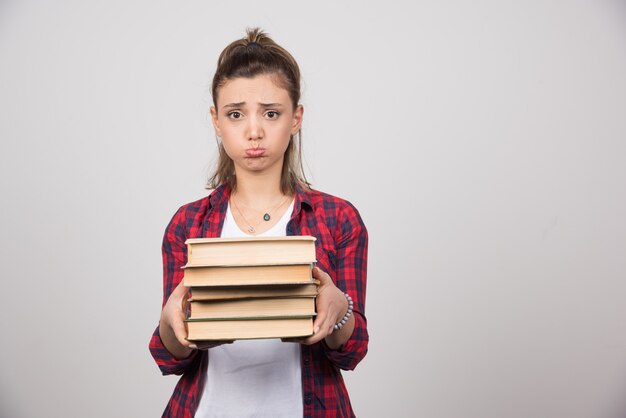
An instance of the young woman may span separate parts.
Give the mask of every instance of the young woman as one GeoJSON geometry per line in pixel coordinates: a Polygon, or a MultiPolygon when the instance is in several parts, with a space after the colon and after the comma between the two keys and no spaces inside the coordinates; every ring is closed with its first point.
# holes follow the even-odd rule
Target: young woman
{"type": "Polygon", "coordinates": [[[182,375],[164,412],[165,417],[350,417],[354,415],[340,371],[353,369],[367,353],[368,337],[364,313],[368,238],[366,229],[356,209],[348,202],[310,188],[304,176],[300,159],[300,130],[304,113],[300,100],[300,73],[297,63],[289,53],[258,29],[248,31],[247,36],[228,45],[220,55],[212,86],[213,105],[210,112],[219,143],[219,159],[216,171],[209,180],[210,196],[182,206],[173,217],[166,230],[163,243],[164,287],[163,308],[159,324],[150,341],[150,350],[163,374],[182,375]],[[289,341],[274,339],[198,344],[187,342],[182,305],[188,290],[181,284],[186,257],[185,239],[194,237],[231,237],[252,236],[309,235],[316,237],[317,266],[312,275],[320,281],[313,335],[306,339],[289,341]]]}

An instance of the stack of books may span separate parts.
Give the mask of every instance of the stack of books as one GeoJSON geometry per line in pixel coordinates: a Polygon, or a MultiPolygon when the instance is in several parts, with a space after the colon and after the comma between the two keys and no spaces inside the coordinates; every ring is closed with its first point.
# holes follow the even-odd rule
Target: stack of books
{"type": "Polygon", "coordinates": [[[315,238],[308,236],[289,236],[281,237],[225,238],[196,238],[186,240],[188,261],[184,268],[184,285],[191,289],[187,315],[188,341],[307,337],[313,334],[312,327],[315,314],[315,299],[319,282],[312,278],[312,271],[315,261],[315,238]]]}

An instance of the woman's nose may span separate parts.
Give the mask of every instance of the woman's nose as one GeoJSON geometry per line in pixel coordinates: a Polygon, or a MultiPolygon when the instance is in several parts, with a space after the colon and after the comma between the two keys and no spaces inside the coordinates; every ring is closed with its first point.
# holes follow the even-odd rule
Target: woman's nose
{"type": "Polygon", "coordinates": [[[251,117],[247,120],[249,121],[248,130],[248,140],[259,140],[263,138],[263,129],[261,121],[256,117],[251,117]]]}

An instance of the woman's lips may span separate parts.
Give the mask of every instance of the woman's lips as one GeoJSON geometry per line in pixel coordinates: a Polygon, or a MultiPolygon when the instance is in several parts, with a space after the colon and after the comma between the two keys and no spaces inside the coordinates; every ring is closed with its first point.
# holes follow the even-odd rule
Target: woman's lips
{"type": "Polygon", "coordinates": [[[261,148],[253,148],[251,149],[247,149],[246,151],[246,155],[249,157],[261,157],[265,153],[265,149],[261,148]]]}

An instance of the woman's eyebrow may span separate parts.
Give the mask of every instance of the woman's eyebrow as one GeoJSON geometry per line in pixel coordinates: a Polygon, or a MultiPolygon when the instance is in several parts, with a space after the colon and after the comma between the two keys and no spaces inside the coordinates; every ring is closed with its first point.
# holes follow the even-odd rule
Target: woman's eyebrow
{"type": "Polygon", "coordinates": [[[241,107],[247,103],[245,102],[238,102],[234,103],[230,103],[223,106],[223,108],[237,108],[241,107]]]}
{"type": "Polygon", "coordinates": [[[274,107],[280,107],[283,105],[280,103],[259,103],[260,106],[265,108],[274,107]]]}

